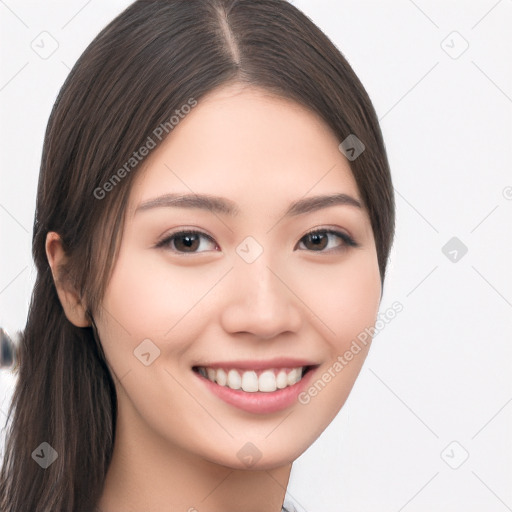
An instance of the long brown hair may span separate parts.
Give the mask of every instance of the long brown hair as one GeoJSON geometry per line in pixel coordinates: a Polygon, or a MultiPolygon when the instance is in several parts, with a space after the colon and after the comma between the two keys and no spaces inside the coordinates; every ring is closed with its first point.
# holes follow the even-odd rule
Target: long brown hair
{"type": "Polygon", "coordinates": [[[190,99],[196,101],[219,86],[235,81],[251,84],[296,101],[318,113],[342,142],[351,134],[363,142],[366,150],[350,164],[373,229],[382,284],[394,232],[394,197],[388,162],[378,120],[367,93],[344,57],[312,21],[286,0],[137,0],[101,31],[81,56],[60,91],[49,120],[43,148],[33,234],[33,256],[38,270],[26,326],[20,341],[18,378],[9,414],[5,453],[0,478],[0,507],[3,512],[49,512],[92,511],[100,498],[113,449],[116,417],[115,387],[94,328],[77,328],[67,320],[60,303],[45,251],[46,234],[51,230],[60,234],[69,261],[59,277],[72,283],[87,306],[91,318],[100,306],[119,248],[128,194],[138,165],[123,173],[119,171],[141,146],[190,99]],[[59,456],[44,470],[31,455],[46,441],[59,456]]]}

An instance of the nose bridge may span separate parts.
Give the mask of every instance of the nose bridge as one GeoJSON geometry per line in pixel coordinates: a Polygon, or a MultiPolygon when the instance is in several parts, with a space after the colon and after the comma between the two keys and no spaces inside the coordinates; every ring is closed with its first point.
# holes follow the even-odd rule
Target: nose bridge
{"type": "Polygon", "coordinates": [[[240,265],[239,279],[245,289],[245,293],[251,298],[253,306],[265,309],[269,309],[273,306],[287,302],[288,299],[286,291],[281,282],[277,279],[275,271],[272,271],[268,260],[261,258],[261,260],[255,262],[250,265],[240,265]]]}
{"type": "Polygon", "coordinates": [[[275,257],[271,247],[267,246],[263,246],[255,239],[251,236],[247,236],[236,248],[236,255],[234,263],[234,270],[235,274],[240,281],[240,285],[245,287],[246,293],[252,294],[260,298],[267,294],[278,293],[283,291],[275,289],[277,284],[275,275],[270,269],[277,266],[275,257]]]}
{"type": "Polygon", "coordinates": [[[276,309],[285,305],[289,300],[286,288],[282,284],[271,269],[272,263],[266,254],[262,254],[257,260],[251,263],[240,261],[235,266],[235,275],[242,292],[242,297],[246,297],[253,311],[259,311],[259,315],[270,316],[271,311],[277,313],[276,309]]]}
{"type": "Polygon", "coordinates": [[[294,295],[284,283],[279,271],[275,269],[276,265],[271,259],[269,251],[263,251],[257,258],[250,262],[245,260],[243,256],[236,258],[232,272],[233,288],[223,313],[224,328],[232,332],[251,332],[263,338],[269,338],[277,335],[281,332],[297,330],[300,326],[300,315],[294,295]]]}

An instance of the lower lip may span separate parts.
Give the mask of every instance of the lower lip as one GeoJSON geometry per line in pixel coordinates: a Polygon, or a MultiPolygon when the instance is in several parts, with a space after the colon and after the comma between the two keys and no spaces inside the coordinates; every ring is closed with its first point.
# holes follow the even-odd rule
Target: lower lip
{"type": "Polygon", "coordinates": [[[300,381],[291,386],[271,392],[246,392],[242,390],[234,390],[226,386],[221,386],[202,376],[201,374],[194,372],[210,391],[227,403],[240,409],[252,413],[263,414],[267,414],[283,410],[298,402],[298,396],[308,385],[316,368],[311,368],[300,381]]]}

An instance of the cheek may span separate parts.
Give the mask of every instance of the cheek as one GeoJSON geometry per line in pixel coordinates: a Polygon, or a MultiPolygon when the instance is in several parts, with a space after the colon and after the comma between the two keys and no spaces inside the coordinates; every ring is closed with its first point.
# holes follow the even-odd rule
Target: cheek
{"type": "Polygon", "coordinates": [[[301,281],[300,293],[305,303],[309,305],[314,316],[312,321],[324,335],[326,361],[318,370],[314,380],[299,398],[299,402],[305,409],[305,421],[314,432],[314,425],[319,421],[325,426],[332,420],[342,407],[351,391],[368,353],[371,342],[368,329],[374,325],[378,312],[381,295],[381,283],[376,253],[362,251],[336,268],[329,265],[313,268],[308,272],[303,272],[304,277],[301,281]]]}
{"type": "Polygon", "coordinates": [[[337,350],[345,350],[345,346],[360,333],[375,322],[379,307],[381,295],[381,283],[376,252],[366,251],[355,252],[343,262],[337,265],[320,265],[311,263],[307,268],[301,268],[299,278],[294,278],[297,284],[296,293],[302,299],[318,322],[330,345],[337,350]]]}
{"type": "Polygon", "coordinates": [[[166,365],[175,367],[180,365],[181,357],[195,340],[199,338],[207,323],[212,321],[212,305],[208,300],[204,300],[226,272],[225,268],[220,266],[201,269],[196,266],[179,266],[171,263],[161,256],[128,249],[120,253],[113,274],[106,291],[102,305],[102,317],[97,325],[107,359],[111,367],[119,377],[140,366],[134,357],[134,352],[144,340],[150,339],[159,350],[159,363],[165,361],[166,365]]]}
{"type": "Polygon", "coordinates": [[[174,265],[160,256],[155,258],[135,252],[121,254],[105,295],[104,306],[129,333],[135,338],[154,336],[160,339],[165,337],[174,327],[184,319],[194,306],[214,285],[221,274],[217,271],[203,271],[197,268],[174,265]]]}

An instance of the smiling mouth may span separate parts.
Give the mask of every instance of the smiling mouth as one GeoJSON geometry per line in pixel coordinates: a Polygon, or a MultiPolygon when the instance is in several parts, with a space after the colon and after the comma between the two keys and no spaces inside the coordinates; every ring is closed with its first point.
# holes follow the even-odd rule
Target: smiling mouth
{"type": "Polygon", "coordinates": [[[208,367],[194,366],[192,370],[210,381],[220,386],[251,393],[259,392],[270,393],[290,387],[301,381],[305,374],[316,366],[305,366],[290,368],[270,368],[262,370],[243,370],[232,368],[212,368],[208,367]]]}

